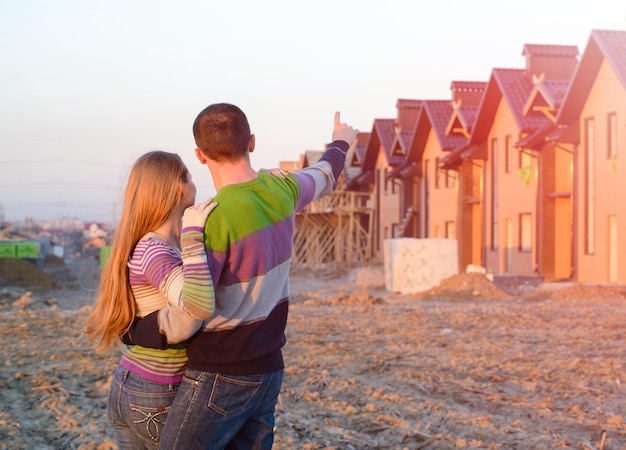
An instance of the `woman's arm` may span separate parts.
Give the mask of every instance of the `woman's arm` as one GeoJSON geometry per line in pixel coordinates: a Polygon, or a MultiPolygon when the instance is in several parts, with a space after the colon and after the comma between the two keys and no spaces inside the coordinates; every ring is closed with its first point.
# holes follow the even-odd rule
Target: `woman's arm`
{"type": "MultiPolygon", "coordinates": [[[[207,216],[217,204],[207,201],[191,207],[185,211],[181,236],[182,262],[173,266],[165,278],[159,278],[159,269],[146,270],[145,274],[148,279],[168,300],[168,306],[143,318],[136,318],[130,331],[122,340],[127,344],[138,344],[146,347],[159,348],[166,348],[168,344],[175,344],[186,340],[199,330],[203,322],[211,316],[215,308],[214,288],[206,257],[203,240],[203,226],[207,216]]],[[[153,245],[153,252],[159,251],[153,245]]]]}

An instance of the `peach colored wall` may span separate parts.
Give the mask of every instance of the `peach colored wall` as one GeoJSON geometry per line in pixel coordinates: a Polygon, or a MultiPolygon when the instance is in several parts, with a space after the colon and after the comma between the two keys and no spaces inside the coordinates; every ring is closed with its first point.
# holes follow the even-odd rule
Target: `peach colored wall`
{"type": "Polygon", "coordinates": [[[380,248],[375,249],[375,255],[377,260],[382,261],[383,255],[383,245],[384,239],[388,239],[393,237],[393,226],[400,224],[400,195],[401,187],[398,181],[396,180],[397,185],[395,189],[395,193],[393,193],[392,185],[393,179],[387,183],[388,190],[385,190],[385,171],[389,166],[383,149],[381,148],[378,154],[375,170],[379,173],[380,184],[375,188],[379,190],[379,196],[377,232],[379,236],[380,248]]]}
{"type": "MultiPolygon", "coordinates": [[[[440,171],[438,187],[436,187],[436,164],[437,158],[442,159],[446,154],[441,151],[436,135],[432,128],[426,142],[423,159],[431,161],[428,169],[430,172],[428,175],[430,196],[429,227],[428,236],[432,238],[446,238],[446,222],[453,221],[456,225],[457,217],[457,204],[458,200],[457,183],[452,187],[446,187],[446,179],[444,171],[440,171]]],[[[458,178],[458,172],[454,171],[454,176],[458,178]]]]}
{"type": "Polygon", "coordinates": [[[531,251],[520,251],[520,221],[519,216],[522,212],[531,214],[532,224],[536,221],[537,183],[537,158],[530,158],[531,164],[531,176],[527,185],[518,175],[518,151],[511,152],[514,156],[511,172],[505,172],[505,148],[506,136],[511,136],[511,146],[519,139],[519,131],[508,106],[502,97],[497,110],[488,138],[488,159],[486,163],[486,184],[485,195],[483,200],[486,212],[484,225],[486,230],[486,268],[494,274],[511,273],[524,276],[535,276],[536,229],[533,225],[531,251]],[[492,208],[491,193],[493,189],[493,184],[491,164],[493,153],[492,143],[495,138],[498,142],[497,170],[498,184],[496,194],[498,203],[497,220],[497,249],[491,249],[492,220],[491,215],[492,208]],[[508,231],[507,224],[512,228],[508,231]]]}
{"type": "Polygon", "coordinates": [[[580,116],[581,139],[577,154],[577,215],[576,219],[577,233],[577,256],[576,281],[583,282],[604,283],[609,281],[608,217],[612,215],[617,217],[618,234],[617,241],[618,245],[617,258],[618,283],[626,284],[626,200],[624,196],[626,188],[626,90],[606,61],[604,60],[580,116]],[[595,253],[590,255],[585,252],[585,184],[583,179],[585,172],[585,122],[586,118],[594,118],[595,124],[595,228],[595,253]],[[607,156],[607,116],[608,112],[615,112],[617,116],[617,158],[612,162],[607,156]]]}

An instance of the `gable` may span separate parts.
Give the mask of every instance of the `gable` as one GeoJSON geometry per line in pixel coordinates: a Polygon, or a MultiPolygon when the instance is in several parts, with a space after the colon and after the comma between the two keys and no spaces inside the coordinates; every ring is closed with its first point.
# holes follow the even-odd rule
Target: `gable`
{"type": "Polygon", "coordinates": [[[626,90],[626,31],[593,30],[577,69],[573,77],[557,117],[557,123],[568,126],[578,120],[593,83],[597,81],[598,72],[603,61],[607,61],[622,85],[626,90]]]}

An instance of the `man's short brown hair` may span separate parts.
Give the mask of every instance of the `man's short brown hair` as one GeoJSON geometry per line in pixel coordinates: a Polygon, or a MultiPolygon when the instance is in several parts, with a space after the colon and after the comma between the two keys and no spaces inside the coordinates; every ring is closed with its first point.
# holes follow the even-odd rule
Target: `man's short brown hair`
{"type": "Polygon", "coordinates": [[[225,160],[236,161],[248,155],[251,134],[247,117],[241,109],[234,105],[226,103],[217,103],[208,106],[198,114],[193,125],[193,132],[196,145],[207,158],[217,161],[225,160]]]}

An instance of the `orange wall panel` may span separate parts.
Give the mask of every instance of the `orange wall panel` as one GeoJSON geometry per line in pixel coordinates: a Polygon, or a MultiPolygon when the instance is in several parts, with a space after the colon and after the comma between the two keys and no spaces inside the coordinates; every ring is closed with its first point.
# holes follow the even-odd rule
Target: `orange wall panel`
{"type": "Polygon", "coordinates": [[[580,121],[581,138],[577,154],[577,197],[578,207],[576,220],[577,228],[577,256],[576,279],[580,282],[588,282],[601,283],[609,281],[608,216],[616,216],[618,228],[617,242],[618,248],[618,283],[626,284],[626,202],[620,194],[626,191],[626,134],[624,130],[626,118],[626,91],[608,63],[604,60],[582,111],[580,121]],[[594,147],[595,213],[594,233],[595,251],[591,254],[586,253],[585,242],[587,231],[585,225],[585,200],[586,196],[584,175],[587,162],[585,156],[585,121],[588,117],[594,119],[593,143],[594,147]],[[613,160],[608,157],[607,140],[607,113],[616,112],[618,121],[617,134],[618,157],[613,160]]]}

